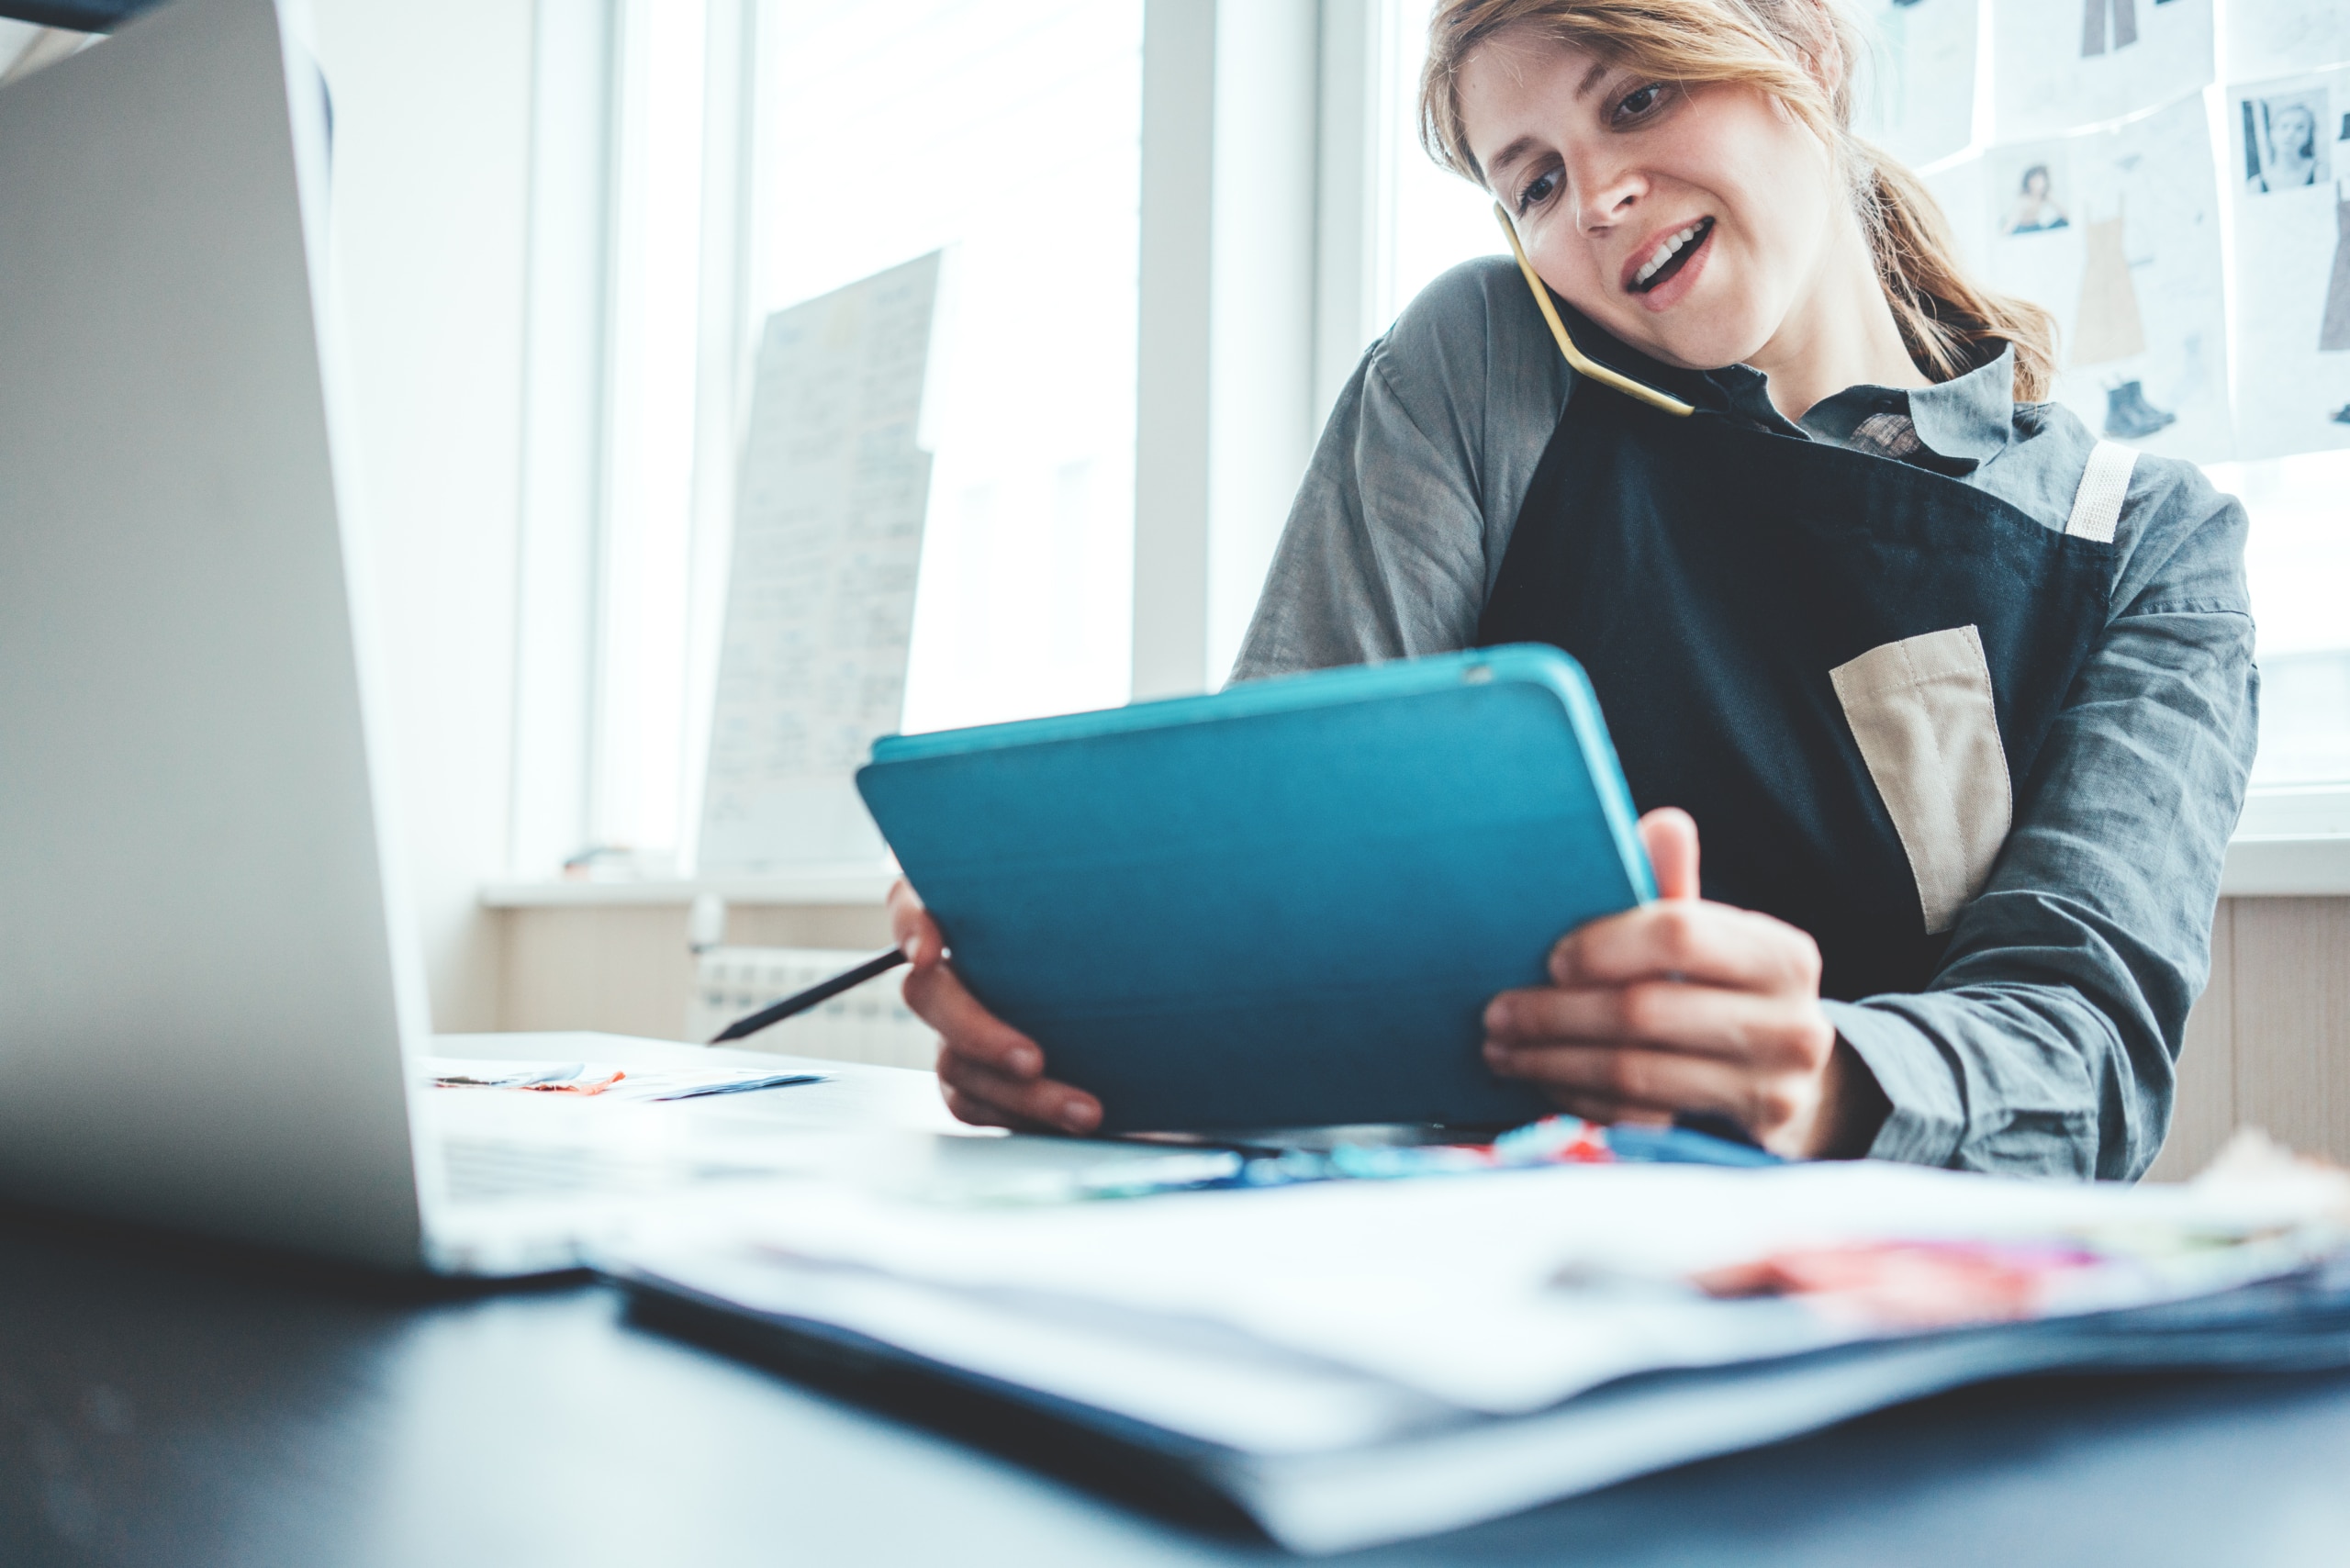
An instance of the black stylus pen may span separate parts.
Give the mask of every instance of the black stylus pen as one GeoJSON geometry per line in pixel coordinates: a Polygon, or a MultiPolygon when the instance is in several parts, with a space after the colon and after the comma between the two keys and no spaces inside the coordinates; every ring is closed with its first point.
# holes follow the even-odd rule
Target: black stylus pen
{"type": "Polygon", "coordinates": [[[902,950],[892,949],[732,1023],[708,1043],[715,1045],[740,1039],[757,1033],[787,1018],[818,1005],[907,961],[902,950]]]}

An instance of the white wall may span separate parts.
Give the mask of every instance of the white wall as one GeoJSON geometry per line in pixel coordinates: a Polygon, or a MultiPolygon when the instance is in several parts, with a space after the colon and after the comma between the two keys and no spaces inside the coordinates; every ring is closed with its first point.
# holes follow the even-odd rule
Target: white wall
{"type": "Polygon", "coordinates": [[[425,953],[436,1029],[494,1028],[498,1009],[498,926],[476,905],[477,887],[506,871],[510,770],[532,49],[532,0],[312,0],[316,44],[332,92],[335,118],[333,242],[361,497],[375,550],[375,604],[387,679],[399,825],[425,953]]]}

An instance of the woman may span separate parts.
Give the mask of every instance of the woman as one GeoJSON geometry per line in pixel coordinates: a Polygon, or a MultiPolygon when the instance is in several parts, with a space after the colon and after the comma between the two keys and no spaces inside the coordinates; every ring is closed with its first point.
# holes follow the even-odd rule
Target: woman
{"type": "Polygon", "coordinates": [[[2309,187],[2316,183],[2318,114],[2310,106],[2298,103],[2287,103],[2262,112],[2266,133],[2262,139],[2266,156],[2261,160],[2262,168],[2248,180],[2248,188],[2253,195],[2309,187]]]}
{"type": "MultiPolygon", "coordinates": [[[[1446,0],[1433,17],[1422,115],[1431,151],[1496,196],[1598,376],[1572,373],[1511,262],[1474,262],[1434,283],[1368,353],[1332,417],[1290,519],[1236,673],[1241,678],[1525,639],[1558,643],[1591,672],[1633,789],[1664,898],[1562,937],[1546,986],[1497,996],[1486,1015],[1488,1063],[1595,1119],[1727,1114],[1778,1152],[2121,1178],[2143,1171],[2165,1136],[2184,1017],[2205,980],[2218,875],[2254,750],[2255,688],[2240,510],[2190,466],[2103,445],[2047,395],[2053,336],[2044,313],[1968,283],[1939,215],[1914,178],[1849,136],[1851,33],[1818,0],[1446,0]]],[[[940,933],[902,886],[891,903],[912,1006],[944,1036],[939,1069],[952,1109],[968,1121],[1088,1130],[1101,1114],[1091,1096],[1050,1079],[1037,1047],[983,1012],[941,961],[940,933]]]]}
{"type": "Polygon", "coordinates": [[[2035,164],[2025,170],[2020,184],[2018,197],[2003,227],[2003,232],[2011,235],[2048,231],[2069,227],[2069,218],[2052,197],[2051,175],[2045,164],[2035,164]]]}

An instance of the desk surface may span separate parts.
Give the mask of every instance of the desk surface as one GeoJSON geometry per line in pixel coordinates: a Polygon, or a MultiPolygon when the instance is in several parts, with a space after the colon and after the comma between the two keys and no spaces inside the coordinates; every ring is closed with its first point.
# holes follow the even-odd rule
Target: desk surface
{"type": "MultiPolygon", "coordinates": [[[[422,1564],[524,1563],[1188,1564],[1270,1561],[1270,1548],[1196,1533],[629,1323],[618,1294],[592,1283],[420,1300],[123,1237],[0,1215],[0,1561],[22,1568],[51,1563],[422,1564]]],[[[1809,1439],[1670,1473],[1461,1533],[1343,1560],[1393,1563],[1951,1564],[1993,1562],[2342,1564],[2350,1552],[2350,1374],[2304,1378],[2074,1380],[1984,1388],[1885,1413],[1809,1439]]]]}

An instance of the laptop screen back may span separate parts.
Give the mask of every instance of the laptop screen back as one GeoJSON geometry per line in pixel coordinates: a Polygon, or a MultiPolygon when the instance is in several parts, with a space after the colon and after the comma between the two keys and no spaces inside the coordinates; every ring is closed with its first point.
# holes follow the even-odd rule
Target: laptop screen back
{"type": "Polygon", "coordinates": [[[420,1228],[401,1066],[402,1025],[425,1023],[406,930],[391,911],[378,815],[380,754],[367,736],[364,626],[347,556],[353,532],[338,496],[303,186],[320,178],[316,103],[296,90],[271,0],[182,0],[0,93],[0,1196],[380,1264],[413,1265],[420,1228]]]}

